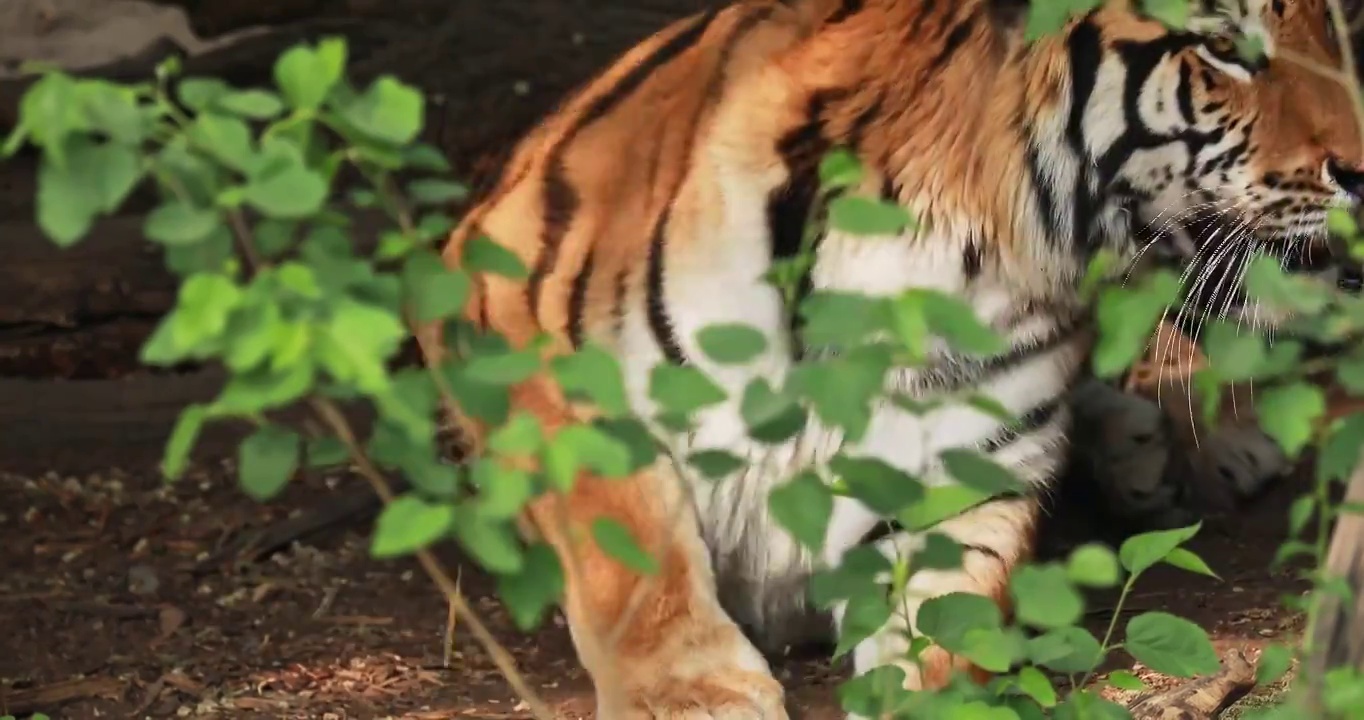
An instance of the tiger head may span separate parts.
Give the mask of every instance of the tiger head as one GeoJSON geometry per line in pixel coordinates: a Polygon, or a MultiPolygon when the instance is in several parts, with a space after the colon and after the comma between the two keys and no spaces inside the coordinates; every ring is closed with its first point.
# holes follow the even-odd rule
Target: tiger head
{"type": "Polygon", "coordinates": [[[1140,252],[1150,248],[1181,268],[1192,311],[1184,319],[1207,314],[1264,324],[1280,321],[1247,302],[1240,281],[1255,251],[1274,258],[1290,271],[1335,272],[1344,267],[1327,248],[1328,209],[1357,201],[1364,193],[1364,148],[1352,108],[1357,103],[1339,77],[1343,53],[1327,0],[1190,0],[1192,14],[1184,30],[1173,30],[1139,13],[1140,1],[1109,4],[1068,35],[1076,100],[1099,178],[1131,201],[1140,252]],[[1089,51],[1096,53],[1088,66],[1074,54],[1089,51]],[[1082,98],[1087,85],[1092,97],[1082,98]]]}

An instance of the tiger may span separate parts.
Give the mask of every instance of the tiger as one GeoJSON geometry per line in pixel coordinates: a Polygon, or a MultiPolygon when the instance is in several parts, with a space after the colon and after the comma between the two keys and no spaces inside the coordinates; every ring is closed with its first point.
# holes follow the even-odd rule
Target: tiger
{"type": "MultiPolygon", "coordinates": [[[[1234,251],[1325,243],[1327,208],[1354,200],[1364,188],[1364,158],[1345,89],[1302,66],[1303,59],[1333,68],[1342,62],[1324,0],[1194,0],[1184,28],[1148,15],[1136,0],[1104,0],[1040,38],[1030,38],[1025,0],[740,0],[677,20],[627,51],[524,135],[492,190],[463,217],[440,251],[447,267],[460,268],[474,239],[491,238],[528,268],[522,279],[477,270],[462,321],[553,357],[594,344],[619,361],[631,411],[648,420],[659,407],[648,392],[651,368],[662,362],[704,370],[731,398],[701,412],[688,431],[654,426],[668,453],[623,480],[580,472],[569,490],[532,498],[521,517],[524,533],[552,545],[565,572],[561,604],[579,661],[592,679],[599,718],[786,718],[785,692],[768,662],[771,648],[841,631],[846,604],[815,608],[804,592],[813,573],[866,546],[898,557],[922,547],[925,535],[895,525],[855,499],[837,495],[820,551],[809,550],[779,525],[768,503],[769,492],[838,452],[881,460],[939,486],[953,481],[935,457],[945,448],[975,448],[1019,477],[1028,492],[993,498],[933,526],[964,549],[959,569],[915,572],[894,617],[849,651],[854,674],[897,666],[909,690],[941,688],[960,673],[984,682],[990,674],[935,645],[910,658],[908,636],[924,598],[959,592],[987,597],[1008,614],[1011,571],[1031,557],[1044,501],[1065,464],[1075,420],[1133,411],[1086,372],[1095,332],[1079,287],[1089,260],[1101,252],[1135,261],[1142,227],[1203,207],[1253,230],[1234,251]],[[826,228],[817,237],[806,292],[848,292],[884,297],[924,287],[960,298],[1008,342],[1006,352],[982,359],[935,346],[925,365],[893,368],[887,384],[913,397],[965,389],[994,397],[1018,422],[957,405],[917,415],[894,403],[876,406],[866,432],[853,443],[814,417],[791,441],[767,446],[748,438],[737,396],[756,377],[778,385],[801,356],[780,293],[765,277],[773,263],[796,254],[818,193],[820,159],[837,147],[854,154],[867,171],[856,190],[903,206],[919,221],[895,236],[867,236],[826,228]],[[766,347],[747,365],[719,364],[700,349],[697,330],[725,322],[749,325],[764,334],[766,347]],[[592,543],[589,525],[601,517],[615,521],[657,559],[653,574],[643,573],[592,543]],[[703,478],[680,459],[713,448],[746,460],[721,480],[703,478]],[[1257,37],[1264,52],[1243,56],[1235,38],[1257,37]]],[[[511,407],[535,417],[548,435],[591,416],[545,372],[510,386],[511,407]]],[[[416,331],[427,363],[446,359],[445,326],[427,322],[416,331]]],[[[1151,242],[1187,266],[1199,248],[1159,235],[1151,242]]],[[[1275,456],[1246,464],[1247,484],[1282,470],[1275,456]]],[[[1259,438],[1225,437],[1227,457],[1260,451],[1259,438]]],[[[1166,472],[1132,449],[1130,471],[1151,476],[1166,472]]],[[[475,448],[491,429],[463,417],[475,448]]]]}

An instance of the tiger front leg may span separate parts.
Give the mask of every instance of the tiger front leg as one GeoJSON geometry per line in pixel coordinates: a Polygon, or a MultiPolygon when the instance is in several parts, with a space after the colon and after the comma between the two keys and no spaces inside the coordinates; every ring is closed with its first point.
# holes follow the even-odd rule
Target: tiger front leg
{"type": "MultiPolygon", "coordinates": [[[[567,494],[543,496],[530,505],[530,517],[536,530],[554,547],[565,570],[564,608],[578,656],[595,683],[599,720],[685,719],[690,720],[785,720],[784,691],[760,653],[719,605],[712,568],[687,491],[665,461],[622,480],[581,475],[567,494]],[[606,517],[622,525],[655,560],[657,571],[648,575],[636,572],[602,550],[589,533],[594,522],[606,517]]],[[[548,431],[561,424],[552,392],[542,386],[531,386],[514,392],[516,405],[537,412],[548,431]]]]}
{"type": "MultiPolygon", "coordinates": [[[[909,657],[912,636],[918,634],[918,613],[926,600],[954,593],[968,593],[983,596],[994,601],[1007,618],[1009,608],[1008,589],[1011,572],[1030,555],[1038,509],[1036,501],[1030,498],[1003,498],[988,502],[940,524],[929,531],[947,536],[963,547],[962,564],[955,570],[923,570],[913,573],[893,606],[891,617],[881,629],[857,645],[853,651],[854,672],[859,675],[879,667],[893,665],[904,671],[906,690],[938,689],[946,685],[954,671],[964,671],[978,681],[986,681],[990,674],[939,646],[931,646],[921,652],[916,659],[909,657]]],[[[910,557],[923,547],[925,534],[901,531],[881,539],[874,544],[891,561],[910,557]]],[[[841,603],[833,609],[840,633],[843,629],[846,603],[841,603]]]]}

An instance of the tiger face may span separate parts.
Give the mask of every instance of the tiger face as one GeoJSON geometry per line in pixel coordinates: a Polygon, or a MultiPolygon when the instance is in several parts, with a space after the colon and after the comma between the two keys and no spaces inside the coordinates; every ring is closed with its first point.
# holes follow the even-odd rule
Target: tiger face
{"type": "Polygon", "coordinates": [[[1265,325],[1283,321],[1246,300],[1239,283],[1255,251],[1277,258],[1288,271],[1336,272],[1341,268],[1327,247],[1327,214],[1330,207],[1348,205],[1364,194],[1364,154],[1348,88],[1326,74],[1342,67],[1342,54],[1326,0],[1203,0],[1188,32],[1169,32],[1153,43],[1151,23],[1128,14],[1100,15],[1111,51],[1095,70],[1096,84],[1105,85],[1112,104],[1092,103],[1086,112],[1110,116],[1111,138],[1099,161],[1101,174],[1109,161],[1117,190],[1131,197],[1146,244],[1181,266],[1192,312],[1180,313],[1185,321],[1209,313],[1265,325]],[[1259,54],[1241,52],[1258,45],[1259,54]]]}

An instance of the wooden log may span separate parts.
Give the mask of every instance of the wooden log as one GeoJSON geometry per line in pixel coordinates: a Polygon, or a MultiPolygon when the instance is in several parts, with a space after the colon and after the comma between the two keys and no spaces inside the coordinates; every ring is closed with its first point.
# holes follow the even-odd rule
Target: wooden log
{"type": "Polygon", "coordinates": [[[1254,667],[1239,649],[1234,649],[1224,657],[1221,670],[1216,674],[1198,678],[1164,691],[1143,693],[1132,699],[1127,706],[1134,720],[1207,720],[1218,717],[1222,712],[1250,691],[1254,687],[1255,675],[1254,667]]]}

